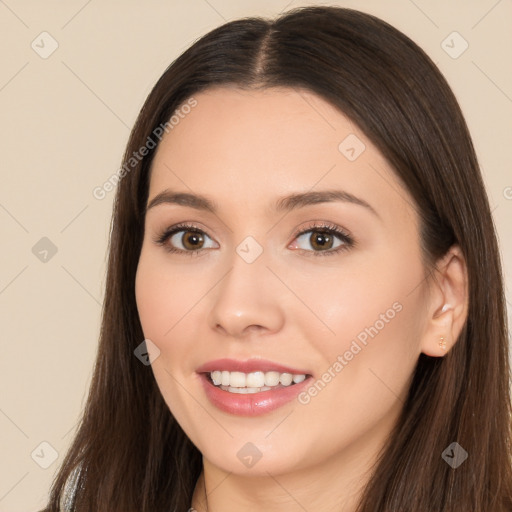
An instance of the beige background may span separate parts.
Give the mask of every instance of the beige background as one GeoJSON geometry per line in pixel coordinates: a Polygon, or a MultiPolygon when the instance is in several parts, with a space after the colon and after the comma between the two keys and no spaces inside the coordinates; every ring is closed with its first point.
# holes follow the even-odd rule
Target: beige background
{"type": "MultiPolygon", "coordinates": [[[[101,201],[93,198],[92,189],[101,185],[118,169],[129,131],[147,94],[166,66],[197,38],[225,21],[248,15],[271,16],[290,8],[319,2],[208,0],[178,1],[44,1],[0,0],[1,65],[0,69],[1,145],[0,232],[1,236],[0,269],[1,350],[0,363],[0,511],[30,511],[43,507],[52,478],[70,442],[90,381],[98,335],[105,274],[106,251],[113,192],[101,201]],[[44,236],[58,249],[43,262],[33,253],[45,248],[44,236]],[[39,35],[46,30],[58,44],[57,50],[45,59],[40,54],[51,49],[51,36],[39,35]],[[46,470],[39,465],[51,462],[52,450],[41,442],[49,443],[58,457],[46,470]]],[[[375,14],[402,30],[424,48],[444,73],[456,93],[470,126],[485,178],[502,249],[510,308],[512,312],[512,191],[511,154],[512,112],[511,33],[512,4],[511,0],[433,1],[421,0],[361,1],[330,2],[375,14]],[[446,53],[441,43],[455,30],[470,44],[456,60],[446,53]]],[[[461,50],[462,39],[447,43],[461,50]]]]}

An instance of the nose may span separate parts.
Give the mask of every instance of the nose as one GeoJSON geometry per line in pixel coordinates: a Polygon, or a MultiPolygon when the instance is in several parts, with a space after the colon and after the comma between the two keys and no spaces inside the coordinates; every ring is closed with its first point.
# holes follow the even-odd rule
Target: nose
{"type": "Polygon", "coordinates": [[[280,296],[284,291],[279,281],[266,266],[265,259],[261,256],[254,262],[248,263],[235,254],[231,269],[209,295],[211,302],[208,318],[208,323],[212,329],[226,336],[234,338],[242,338],[247,337],[251,334],[265,334],[278,332],[282,328],[285,318],[280,296]]]}

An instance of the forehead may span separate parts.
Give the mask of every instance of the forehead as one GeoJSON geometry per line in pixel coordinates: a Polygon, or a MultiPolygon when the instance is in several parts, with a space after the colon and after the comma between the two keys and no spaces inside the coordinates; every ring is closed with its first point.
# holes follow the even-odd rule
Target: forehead
{"type": "Polygon", "coordinates": [[[212,196],[216,202],[244,205],[246,211],[268,204],[273,197],[318,189],[341,188],[353,194],[362,196],[378,210],[396,209],[398,213],[409,213],[413,202],[401,185],[387,162],[360,129],[333,105],[311,92],[297,89],[270,89],[250,91],[232,87],[217,87],[194,95],[195,106],[182,111],[160,143],[152,165],[149,198],[166,189],[197,193],[212,196]]]}

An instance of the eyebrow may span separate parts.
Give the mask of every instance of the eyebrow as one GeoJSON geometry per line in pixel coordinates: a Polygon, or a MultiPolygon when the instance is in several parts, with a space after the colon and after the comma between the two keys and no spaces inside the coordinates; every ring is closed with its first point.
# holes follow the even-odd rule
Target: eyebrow
{"type": "MultiPolygon", "coordinates": [[[[311,205],[323,203],[344,202],[353,204],[364,207],[376,216],[380,218],[379,214],[376,211],[370,204],[348,192],[341,190],[326,190],[322,191],[312,191],[288,195],[278,199],[274,206],[275,212],[285,212],[311,205]]],[[[174,204],[194,208],[194,209],[207,211],[216,214],[218,209],[215,203],[206,197],[201,195],[189,193],[175,192],[166,189],[154,197],[149,203],[146,208],[146,212],[152,208],[162,204],[174,204]]]]}

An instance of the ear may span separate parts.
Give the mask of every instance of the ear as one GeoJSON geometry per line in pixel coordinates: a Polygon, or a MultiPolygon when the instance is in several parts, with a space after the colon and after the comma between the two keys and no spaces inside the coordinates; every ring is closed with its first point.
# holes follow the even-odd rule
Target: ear
{"type": "Polygon", "coordinates": [[[467,269],[465,259],[459,246],[455,244],[449,250],[437,263],[430,278],[427,309],[427,316],[425,324],[425,328],[421,342],[421,351],[428,356],[437,357],[442,357],[453,347],[463,327],[467,317],[469,299],[468,294],[468,286],[467,269]],[[446,349],[440,345],[440,338],[444,338],[446,349]]]}

